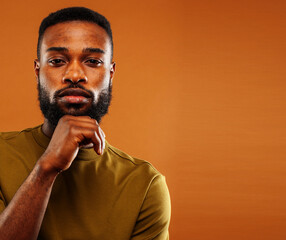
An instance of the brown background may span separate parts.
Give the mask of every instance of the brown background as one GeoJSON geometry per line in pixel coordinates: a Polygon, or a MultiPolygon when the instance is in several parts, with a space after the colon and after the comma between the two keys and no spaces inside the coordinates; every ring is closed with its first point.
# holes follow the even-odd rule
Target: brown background
{"type": "Polygon", "coordinates": [[[114,81],[114,96],[109,115],[104,118],[102,126],[110,143],[134,156],[150,161],[166,176],[172,199],[172,220],[169,233],[173,240],[196,239],[234,240],[239,239],[256,240],[286,240],[286,160],[286,81],[285,77],[286,49],[286,4],[285,0],[195,1],[180,0],[110,1],[27,0],[23,1],[7,1],[1,3],[0,26],[1,70],[0,131],[19,130],[42,123],[42,117],[38,107],[36,85],[33,69],[33,60],[36,55],[37,30],[41,20],[50,12],[63,7],[79,5],[89,7],[105,15],[111,22],[114,35],[117,70],[114,81]]]}

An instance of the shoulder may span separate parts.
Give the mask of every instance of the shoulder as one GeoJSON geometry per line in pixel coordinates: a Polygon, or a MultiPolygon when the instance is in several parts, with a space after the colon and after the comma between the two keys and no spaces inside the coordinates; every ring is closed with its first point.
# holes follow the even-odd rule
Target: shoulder
{"type": "Polygon", "coordinates": [[[10,132],[0,132],[0,140],[2,141],[6,141],[13,138],[17,137],[17,135],[21,132],[17,131],[14,131],[10,132]]]}
{"type": "Polygon", "coordinates": [[[1,132],[0,133],[0,140],[3,144],[4,142],[8,143],[11,142],[11,143],[15,142],[19,142],[20,141],[29,138],[27,137],[32,137],[32,134],[33,130],[34,130],[40,127],[41,126],[35,126],[37,127],[29,128],[25,129],[21,131],[1,132]]]}
{"type": "Polygon", "coordinates": [[[129,166],[133,171],[135,170],[140,171],[143,173],[153,176],[154,178],[161,175],[161,173],[149,162],[145,160],[140,159],[132,156],[117,148],[107,143],[107,151],[110,156],[112,156],[113,159],[116,160],[117,164],[121,164],[127,166],[129,166]]]}
{"type": "Polygon", "coordinates": [[[35,146],[37,146],[35,139],[33,135],[34,129],[38,128],[36,127],[34,128],[28,128],[21,131],[5,132],[0,132],[0,161],[4,160],[7,161],[12,158],[20,158],[26,154],[30,153],[29,152],[34,150],[35,146]]]}

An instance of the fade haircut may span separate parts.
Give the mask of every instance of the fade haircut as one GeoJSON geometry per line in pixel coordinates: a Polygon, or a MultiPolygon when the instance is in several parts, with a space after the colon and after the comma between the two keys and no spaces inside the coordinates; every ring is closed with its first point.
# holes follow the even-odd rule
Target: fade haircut
{"type": "Polygon", "coordinates": [[[37,58],[40,59],[40,49],[44,33],[48,27],[55,25],[59,23],[73,21],[85,21],[89,22],[94,23],[103,28],[109,36],[111,45],[111,57],[112,59],[113,51],[113,40],[112,33],[109,21],[102,15],[90,9],[83,7],[68,7],[70,8],[65,8],[49,14],[46,18],[43,19],[39,28],[39,31],[37,47],[37,58]]]}

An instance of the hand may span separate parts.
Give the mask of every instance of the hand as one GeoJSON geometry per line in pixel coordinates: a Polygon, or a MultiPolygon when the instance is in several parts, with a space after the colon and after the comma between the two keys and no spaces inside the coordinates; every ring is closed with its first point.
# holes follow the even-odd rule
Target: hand
{"type": "Polygon", "coordinates": [[[60,119],[56,128],[55,129],[48,147],[43,155],[42,160],[50,170],[55,170],[59,172],[68,169],[75,158],[78,152],[81,147],[85,148],[89,147],[93,147],[97,154],[103,154],[105,146],[105,135],[98,124],[97,121],[87,116],[76,116],[66,115],[60,119]]]}

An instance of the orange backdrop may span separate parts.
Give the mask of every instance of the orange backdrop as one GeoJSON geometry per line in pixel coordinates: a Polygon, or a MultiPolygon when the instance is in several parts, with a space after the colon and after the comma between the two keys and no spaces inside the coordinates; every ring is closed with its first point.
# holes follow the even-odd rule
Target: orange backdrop
{"type": "Polygon", "coordinates": [[[137,1],[53,0],[45,1],[28,0],[1,2],[0,27],[1,66],[0,131],[19,130],[42,123],[43,119],[38,107],[36,85],[33,69],[33,61],[36,56],[37,31],[41,20],[49,13],[60,8],[79,5],[89,7],[103,14],[110,20],[114,32],[116,71],[114,82],[114,96],[110,112],[103,120],[102,127],[110,143],[134,156],[148,160],[166,176],[172,198],[172,219],[170,229],[170,239],[175,240],[193,239],[198,240],[270,240],[286,239],[286,141],[286,73],[285,69],[286,57],[286,4],[285,0],[196,1],[180,0],[174,1],[153,0],[137,1]]]}

